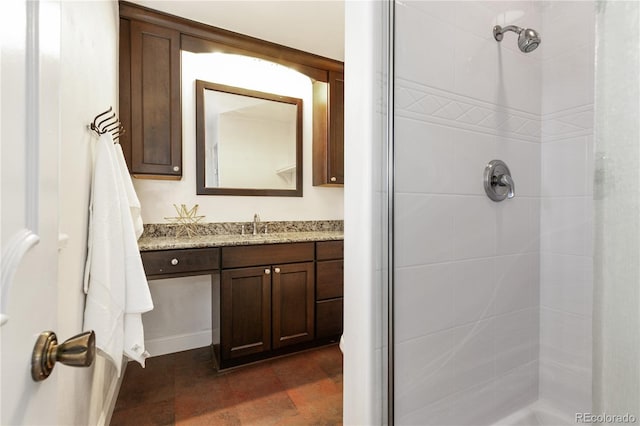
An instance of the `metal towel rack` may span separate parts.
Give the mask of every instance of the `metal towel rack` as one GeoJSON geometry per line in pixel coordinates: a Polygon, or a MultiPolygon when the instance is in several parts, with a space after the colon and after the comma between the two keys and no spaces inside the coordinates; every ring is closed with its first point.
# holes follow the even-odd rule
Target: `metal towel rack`
{"type": "Polygon", "coordinates": [[[116,142],[120,135],[124,134],[126,130],[121,124],[119,120],[114,112],[112,113],[113,109],[110,105],[109,109],[97,115],[89,126],[89,128],[99,135],[104,134],[108,132],[113,135],[114,142],[116,142]],[[102,117],[107,116],[106,119],[102,117]]]}

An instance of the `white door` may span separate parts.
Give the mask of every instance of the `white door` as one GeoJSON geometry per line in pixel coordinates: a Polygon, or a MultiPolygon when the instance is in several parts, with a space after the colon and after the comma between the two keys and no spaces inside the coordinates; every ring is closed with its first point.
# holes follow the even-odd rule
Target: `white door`
{"type": "MultiPolygon", "coordinates": [[[[57,420],[56,402],[58,393],[57,378],[67,367],[57,365],[48,380],[36,383],[31,379],[31,355],[37,336],[45,330],[56,331],[58,298],[57,286],[58,216],[59,77],[60,27],[60,6],[58,1],[8,0],[0,3],[0,96],[1,232],[2,262],[0,311],[3,323],[0,327],[0,402],[0,425],[56,424],[57,420]]],[[[59,336],[62,340],[68,336],[59,336]]]]}

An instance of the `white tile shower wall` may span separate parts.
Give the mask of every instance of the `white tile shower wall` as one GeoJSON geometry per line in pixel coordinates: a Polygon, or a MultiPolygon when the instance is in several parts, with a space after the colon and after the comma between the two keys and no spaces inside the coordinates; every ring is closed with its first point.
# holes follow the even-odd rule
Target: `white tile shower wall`
{"type": "Polygon", "coordinates": [[[541,2],[543,43],[540,49],[542,56],[542,94],[541,215],[540,222],[541,244],[540,283],[540,399],[573,418],[575,412],[589,412],[591,408],[592,347],[591,330],[593,278],[592,265],[593,123],[595,14],[593,1],[577,2],[541,2]]]}
{"type": "Polygon", "coordinates": [[[528,56],[518,52],[514,39],[498,45],[490,34],[494,23],[517,22],[540,23],[539,9],[531,2],[408,2],[396,2],[396,187],[395,222],[396,278],[395,282],[396,378],[396,419],[399,424],[444,425],[486,425],[535,400],[538,392],[539,322],[540,206],[541,69],[539,55],[528,56]],[[485,196],[481,180],[485,164],[496,157],[508,163],[516,184],[517,199],[495,204],[485,196]]]}

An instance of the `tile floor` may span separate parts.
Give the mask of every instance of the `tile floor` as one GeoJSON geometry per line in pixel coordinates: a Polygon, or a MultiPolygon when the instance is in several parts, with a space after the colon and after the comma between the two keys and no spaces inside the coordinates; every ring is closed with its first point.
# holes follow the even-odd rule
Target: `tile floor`
{"type": "Polygon", "coordinates": [[[337,345],[332,345],[244,367],[225,373],[217,373],[213,368],[211,351],[209,347],[151,358],[147,362],[147,369],[142,369],[136,362],[128,365],[110,425],[293,425],[342,425],[342,355],[337,345]]]}

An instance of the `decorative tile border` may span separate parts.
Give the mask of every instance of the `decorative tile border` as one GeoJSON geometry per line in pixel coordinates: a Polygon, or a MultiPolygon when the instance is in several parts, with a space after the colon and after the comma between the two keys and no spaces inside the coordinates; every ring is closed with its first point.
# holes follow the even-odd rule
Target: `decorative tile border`
{"type": "Polygon", "coordinates": [[[592,135],[594,126],[594,104],[585,105],[550,114],[540,115],[503,107],[430,87],[399,78],[397,82],[395,97],[396,109],[398,116],[504,137],[540,143],[560,139],[592,135]]]}
{"type": "Polygon", "coordinates": [[[499,106],[422,85],[406,80],[398,79],[395,93],[396,111],[399,116],[485,133],[508,138],[520,139],[531,142],[540,142],[541,132],[541,116],[499,106]]]}
{"type": "Polygon", "coordinates": [[[553,140],[592,135],[594,130],[594,105],[590,104],[555,113],[542,115],[542,143],[553,140]]]}
{"type": "MultiPolygon", "coordinates": [[[[343,231],[343,220],[323,220],[321,221],[283,221],[259,222],[261,232],[266,224],[268,228],[268,233],[313,232],[338,231],[343,231]]],[[[196,225],[198,235],[240,235],[243,224],[247,235],[252,233],[253,222],[220,222],[218,223],[205,223],[196,225]]],[[[145,224],[143,234],[141,238],[158,237],[175,237],[178,225],[170,224],[145,224]]]]}

